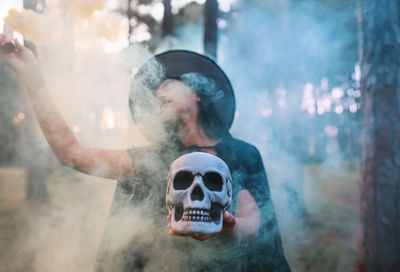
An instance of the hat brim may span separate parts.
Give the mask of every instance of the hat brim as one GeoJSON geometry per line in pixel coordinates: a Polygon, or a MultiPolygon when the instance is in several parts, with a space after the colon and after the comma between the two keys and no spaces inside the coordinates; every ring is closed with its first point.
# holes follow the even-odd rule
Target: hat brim
{"type": "MultiPolygon", "coordinates": [[[[136,80],[139,77],[143,77],[149,70],[154,72],[154,68],[150,70],[148,66],[154,65],[155,61],[161,65],[163,71],[159,78],[154,85],[150,87],[154,94],[157,88],[162,81],[166,79],[179,79],[183,74],[190,73],[198,73],[213,80],[218,88],[223,91],[223,96],[219,99],[215,101],[211,101],[215,110],[216,114],[215,118],[218,118],[221,125],[220,132],[228,132],[233,122],[235,110],[235,100],[232,86],[228,78],[222,69],[211,59],[203,55],[191,51],[183,50],[171,50],[157,55],[143,64],[135,76],[132,81],[136,80]]],[[[134,90],[131,84],[129,99],[129,106],[132,119],[137,123],[139,117],[135,112],[137,112],[137,107],[144,107],[143,103],[138,103],[135,98],[138,94],[139,90],[134,90]]],[[[153,138],[145,129],[138,125],[139,128],[146,138],[150,140],[153,138]]]]}

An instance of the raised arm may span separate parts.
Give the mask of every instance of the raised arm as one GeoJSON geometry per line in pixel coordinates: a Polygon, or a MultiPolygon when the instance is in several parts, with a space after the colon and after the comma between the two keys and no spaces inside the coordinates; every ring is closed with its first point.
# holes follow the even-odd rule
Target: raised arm
{"type": "MultiPolygon", "coordinates": [[[[81,146],[56,107],[49,94],[37,60],[31,51],[15,40],[16,49],[11,53],[0,50],[0,54],[10,65],[17,73],[24,84],[33,109],[39,124],[49,144],[60,163],[85,173],[105,178],[122,179],[131,177],[133,173],[129,155],[126,150],[106,150],[81,146]]],[[[2,34],[0,36],[0,44],[6,39],[13,39],[2,34]]]]}

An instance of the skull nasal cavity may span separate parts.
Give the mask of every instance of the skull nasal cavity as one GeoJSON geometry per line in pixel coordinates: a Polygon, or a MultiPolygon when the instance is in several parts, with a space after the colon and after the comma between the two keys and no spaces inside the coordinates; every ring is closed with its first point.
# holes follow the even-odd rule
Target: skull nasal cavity
{"type": "Polygon", "coordinates": [[[203,200],[204,196],[203,190],[197,185],[192,192],[191,196],[191,200],[193,201],[197,200],[199,201],[203,200]]]}

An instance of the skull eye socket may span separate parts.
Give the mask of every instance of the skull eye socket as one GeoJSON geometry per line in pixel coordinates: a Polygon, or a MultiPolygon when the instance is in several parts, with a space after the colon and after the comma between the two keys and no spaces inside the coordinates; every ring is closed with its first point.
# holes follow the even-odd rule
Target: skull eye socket
{"type": "Polygon", "coordinates": [[[215,172],[208,172],[203,176],[203,180],[205,185],[209,190],[214,191],[222,191],[223,184],[223,180],[220,174],[219,174],[215,172]]]}
{"type": "Polygon", "coordinates": [[[181,171],[176,174],[173,181],[173,188],[176,190],[184,190],[190,187],[194,179],[194,175],[191,172],[187,171],[181,171]]]}

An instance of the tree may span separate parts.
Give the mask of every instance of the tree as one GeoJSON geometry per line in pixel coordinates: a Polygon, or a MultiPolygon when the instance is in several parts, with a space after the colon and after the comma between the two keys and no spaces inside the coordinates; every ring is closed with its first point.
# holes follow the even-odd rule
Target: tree
{"type": "MultiPolygon", "coordinates": [[[[50,198],[46,183],[46,179],[52,170],[52,164],[48,163],[52,160],[56,159],[50,155],[50,150],[48,146],[44,148],[35,148],[35,146],[40,146],[35,137],[35,130],[31,125],[36,125],[31,119],[26,128],[25,142],[26,150],[25,148],[26,164],[27,200],[33,203],[42,205],[45,204],[49,204],[50,198]],[[36,158],[42,158],[39,160],[36,158]]],[[[31,9],[36,11],[38,0],[24,0],[23,5],[25,9],[31,9]]],[[[35,53],[35,45],[31,42],[24,40],[25,45],[35,53]]]]}
{"type": "Polygon", "coordinates": [[[120,13],[125,16],[127,16],[129,24],[128,39],[130,44],[134,43],[135,29],[141,26],[145,26],[145,27],[151,35],[151,39],[140,42],[149,46],[151,50],[155,49],[159,43],[161,36],[159,23],[157,21],[151,14],[146,13],[142,13],[138,10],[140,6],[148,6],[153,4],[155,2],[152,0],[129,0],[121,2],[118,8],[113,11],[120,13]]]}
{"type": "Polygon", "coordinates": [[[217,40],[218,28],[217,24],[218,12],[218,0],[207,0],[205,4],[204,13],[204,50],[205,54],[215,59],[217,58],[217,40]]]}
{"type": "Polygon", "coordinates": [[[400,5],[399,1],[383,0],[358,0],[360,43],[359,53],[361,69],[361,85],[362,97],[361,102],[363,115],[362,120],[362,158],[363,162],[361,192],[361,220],[362,228],[359,254],[358,271],[400,271],[400,131],[400,26],[399,22],[400,14],[400,5]]]}
{"type": "Polygon", "coordinates": [[[162,38],[163,38],[169,35],[172,35],[173,23],[173,19],[171,7],[171,0],[163,0],[164,12],[163,20],[162,25],[162,38]]]}

